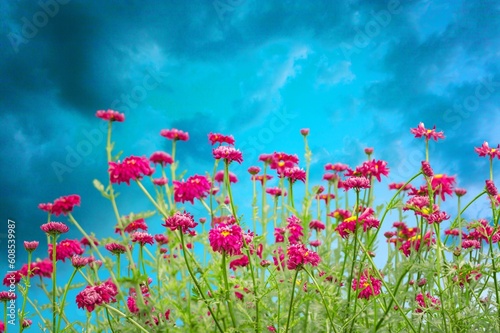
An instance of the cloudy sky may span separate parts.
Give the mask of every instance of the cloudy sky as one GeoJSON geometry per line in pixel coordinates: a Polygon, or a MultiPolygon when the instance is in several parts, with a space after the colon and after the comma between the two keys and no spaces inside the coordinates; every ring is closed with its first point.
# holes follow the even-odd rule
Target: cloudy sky
{"type": "MultiPolygon", "coordinates": [[[[191,141],[178,143],[180,166],[189,175],[206,171],[213,163],[207,135],[210,131],[232,134],[245,159],[244,166],[233,169],[241,179],[240,189],[248,185],[246,168],[256,163],[258,154],[279,151],[304,155],[300,128],[310,128],[310,146],[314,153],[311,182],[319,185],[324,164],[342,162],[354,166],[363,160],[363,147],[375,147],[375,158],[387,160],[392,171],[387,181],[402,181],[414,174],[423,158],[423,142],[412,138],[409,129],[421,122],[444,131],[447,139],[431,146],[431,161],[435,171],[457,176],[458,184],[474,193],[480,190],[489,174],[487,160],[476,157],[473,148],[486,140],[496,146],[500,141],[500,4],[490,0],[286,1],[220,0],[210,1],[89,1],[51,0],[39,2],[1,0],[0,111],[2,129],[0,133],[2,198],[0,204],[1,218],[16,220],[19,241],[44,238],[39,228],[47,216],[36,208],[39,202],[49,202],[60,196],[74,193],[82,195],[82,203],[75,216],[91,230],[104,234],[104,225],[114,226],[109,203],[93,189],[92,179],[106,180],[103,121],[95,118],[95,110],[111,108],[126,113],[126,122],[115,126],[114,136],[117,148],[125,155],[148,155],[157,150],[170,150],[169,142],[159,136],[160,129],[177,128],[190,133],[191,141]]],[[[137,189],[120,185],[122,214],[150,208],[137,189]]]]}

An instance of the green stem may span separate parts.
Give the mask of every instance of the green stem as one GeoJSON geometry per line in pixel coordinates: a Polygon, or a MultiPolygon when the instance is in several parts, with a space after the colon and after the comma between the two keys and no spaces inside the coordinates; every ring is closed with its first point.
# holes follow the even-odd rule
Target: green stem
{"type": "Polygon", "coordinates": [[[285,332],[286,333],[288,332],[289,328],[290,319],[292,315],[292,311],[293,305],[294,295],[296,287],[296,282],[299,272],[299,270],[296,270],[293,280],[292,285],[291,297],[290,302],[288,313],[287,321],[286,325],[285,332]]]}
{"type": "MultiPolygon", "coordinates": [[[[24,329],[22,324],[24,320],[25,310],[28,292],[29,286],[30,288],[31,267],[32,255],[32,251],[28,251],[27,276],[26,274],[25,281],[25,288],[23,291],[23,301],[21,309],[20,318],[19,320],[20,324],[20,328],[19,332],[21,333],[24,329]]],[[[5,321],[4,323],[6,325],[7,325],[5,321]]]]}
{"type": "Polygon", "coordinates": [[[64,308],[64,305],[68,291],[75,276],[78,270],[78,268],[75,268],[71,275],[69,280],[65,288],[60,306],[59,312],[59,316],[57,326],[57,332],[59,332],[61,323],[61,320],[64,308]]]}
{"type": "Polygon", "coordinates": [[[225,290],[224,295],[227,304],[229,315],[230,313],[231,320],[234,328],[237,328],[236,321],[234,314],[234,313],[230,296],[229,286],[227,274],[226,255],[224,251],[222,254],[222,264],[221,262],[225,290]]]}
{"type": "Polygon", "coordinates": [[[117,309],[113,307],[108,304],[103,304],[103,306],[107,309],[111,310],[115,312],[127,320],[134,326],[138,328],[141,332],[149,333],[149,331],[148,331],[144,328],[136,321],[129,316],[117,309]]]}
{"type": "Polygon", "coordinates": [[[56,328],[56,312],[57,314],[56,307],[56,271],[57,273],[56,264],[56,242],[57,238],[54,234],[51,238],[52,242],[52,262],[53,266],[52,283],[52,321],[53,333],[57,333],[56,328]]]}
{"type": "Polygon", "coordinates": [[[328,308],[328,304],[327,304],[325,296],[322,290],[311,272],[305,268],[303,268],[304,270],[312,280],[318,292],[319,292],[323,302],[324,307],[331,325],[334,332],[338,332],[337,331],[334,324],[332,316],[328,308]]]}

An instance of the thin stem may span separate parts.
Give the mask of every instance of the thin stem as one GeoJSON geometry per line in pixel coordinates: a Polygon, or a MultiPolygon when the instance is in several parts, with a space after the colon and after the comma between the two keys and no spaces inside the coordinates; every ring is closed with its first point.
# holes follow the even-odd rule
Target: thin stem
{"type": "Polygon", "coordinates": [[[290,303],[288,313],[287,322],[286,324],[285,333],[287,333],[289,329],[290,317],[291,319],[292,313],[293,303],[295,290],[296,286],[296,282],[299,272],[299,270],[295,270],[297,271],[295,272],[292,284],[292,289],[290,303]]]}
{"type": "Polygon", "coordinates": [[[224,282],[225,292],[225,296],[229,313],[232,321],[233,327],[237,328],[236,321],[229,294],[229,286],[227,274],[226,255],[225,253],[222,253],[222,264],[221,262],[224,282]]]}
{"type": "MultiPolygon", "coordinates": [[[[31,266],[32,255],[32,251],[28,251],[27,276],[26,274],[25,281],[25,287],[23,291],[23,301],[21,309],[20,320],[19,319],[20,324],[20,328],[19,332],[21,333],[24,329],[23,325],[22,324],[24,319],[26,303],[27,299],[28,290],[30,286],[31,266]]],[[[3,323],[6,325],[6,322],[3,323]]]]}
{"type": "Polygon", "coordinates": [[[325,298],[324,294],[316,280],[310,271],[305,268],[303,268],[304,270],[312,280],[318,292],[319,292],[323,302],[325,309],[326,313],[331,325],[334,332],[338,332],[337,331],[334,324],[332,316],[328,308],[328,305],[325,298]]]}
{"type": "Polygon", "coordinates": [[[52,320],[53,332],[56,333],[56,312],[57,314],[56,307],[56,271],[57,273],[56,264],[56,242],[57,238],[54,234],[51,238],[52,242],[52,263],[53,267],[52,282],[52,320]]]}
{"type": "Polygon", "coordinates": [[[75,276],[78,270],[78,268],[75,268],[70,277],[68,283],[67,283],[65,288],[60,306],[59,312],[59,316],[57,326],[57,332],[59,332],[61,323],[61,319],[64,308],[64,305],[68,291],[75,276]]]}

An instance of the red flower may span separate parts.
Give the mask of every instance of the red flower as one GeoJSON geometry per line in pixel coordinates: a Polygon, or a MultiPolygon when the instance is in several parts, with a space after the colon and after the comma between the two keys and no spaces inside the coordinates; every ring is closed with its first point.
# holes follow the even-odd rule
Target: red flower
{"type": "Polygon", "coordinates": [[[209,142],[210,140],[211,145],[213,145],[216,143],[223,144],[221,143],[226,143],[230,145],[234,145],[235,141],[232,135],[230,135],[228,136],[216,133],[209,133],[208,136],[209,142]]]}
{"type": "Polygon", "coordinates": [[[159,164],[164,167],[168,164],[172,164],[173,163],[173,159],[172,158],[168,153],[160,151],[159,151],[152,153],[149,159],[152,163],[157,164],[159,164]]]}
{"type": "Polygon", "coordinates": [[[62,214],[65,215],[73,210],[74,206],[79,206],[81,202],[80,196],[78,195],[67,195],[69,196],[64,196],[57,199],[56,199],[52,205],[51,210],[50,212],[58,216],[62,214]]]}
{"type": "Polygon", "coordinates": [[[374,149],[375,148],[368,147],[364,149],[365,154],[367,154],[369,156],[373,153],[374,149]]]}
{"type": "Polygon", "coordinates": [[[163,234],[155,234],[154,238],[157,244],[160,245],[168,244],[169,242],[169,241],[168,237],[163,234]]]}
{"type": "Polygon", "coordinates": [[[226,163],[230,163],[234,161],[240,164],[243,162],[242,153],[238,150],[233,147],[225,146],[220,146],[214,149],[213,150],[213,155],[216,160],[223,159],[224,159],[226,163]]]}
{"type": "Polygon", "coordinates": [[[245,267],[249,264],[249,260],[247,256],[246,255],[242,255],[240,258],[232,260],[229,265],[230,269],[236,270],[239,267],[245,267]]]}
{"type": "Polygon", "coordinates": [[[43,211],[50,213],[51,213],[53,204],[51,203],[40,203],[37,207],[43,211]]]}
{"type": "Polygon", "coordinates": [[[240,226],[236,224],[230,224],[220,223],[210,230],[208,234],[209,241],[213,251],[225,254],[234,255],[241,254],[241,249],[243,245],[243,234],[242,230],[240,226]]]}
{"type": "Polygon", "coordinates": [[[148,233],[144,232],[139,232],[137,231],[131,234],[131,241],[135,243],[140,243],[141,246],[145,246],[143,245],[148,244],[152,245],[154,244],[154,240],[153,236],[148,233]]]}
{"type": "MultiPolygon", "coordinates": [[[[74,256],[75,255],[81,255],[84,253],[84,249],[81,246],[80,242],[77,240],[66,239],[56,244],[56,260],[60,260],[64,262],[65,260],[74,256]]],[[[49,258],[52,258],[52,254],[53,249],[52,244],[49,244],[48,247],[49,258]]]]}
{"type": "Polygon", "coordinates": [[[176,129],[163,129],[165,130],[161,130],[160,135],[170,140],[176,141],[178,140],[183,141],[187,141],[189,138],[189,134],[180,130],[176,129]]]}
{"type": "Polygon", "coordinates": [[[72,266],[76,268],[80,268],[83,267],[89,263],[89,258],[79,257],[81,256],[75,255],[71,257],[72,266]]]}
{"type": "Polygon", "coordinates": [[[151,168],[149,160],[145,157],[130,156],[124,159],[123,162],[109,162],[109,166],[110,182],[119,184],[123,182],[130,184],[130,180],[137,180],[142,179],[143,176],[151,176],[155,170],[151,168]]]}
{"type": "Polygon", "coordinates": [[[122,122],[126,119],[125,118],[124,114],[114,110],[108,109],[107,111],[103,110],[98,110],[96,113],[96,117],[100,118],[107,121],[113,121],[122,122]]]}
{"type": "Polygon", "coordinates": [[[423,123],[422,122],[417,126],[419,127],[410,129],[411,133],[415,135],[415,139],[416,138],[424,137],[426,140],[433,139],[436,141],[439,139],[444,139],[444,135],[442,131],[440,132],[436,132],[435,128],[437,127],[435,126],[434,125],[433,129],[427,129],[425,128],[423,123]]]}
{"type": "Polygon", "coordinates": [[[496,156],[499,160],[500,158],[500,144],[495,148],[490,148],[488,144],[488,142],[484,141],[481,147],[475,147],[474,149],[477,154],[481,157],[487,156],[487,155],[492,159],[496,156]]]}
{"type": "Polygon", "coordinates": [[[69,231],[69,228],[64,224],[60,222],[49,222],[44,224],[40,227],[42,231],[43,231],[47,234],[52,236],[56,236],[69,231]]]}
{"type": "Polygon", "coordinates": [[[194,199],[201,199],[207,196],[211,188],[211,184],[209,180],[204,176],[195,175],[190,177],[185,181],[173,181],[174,189],[174,198],[175,202],[184,202],[188,201],[194,204],[194,199]]]}
{"type": "Polygon", "coordinates": [[[167,227],[174,231],[177,230],[181,230],[185,234],[189,232],[189,229],[195,228],[197,225],[192,215],[186,212],[182,213],[176,212],[173,216],[167,217],[163,226],[167,227]]]}
{"type": "Polygon", "coordinates": [[[152,180],[153,184],[159,186],[163,186],[167,184],[168,183],[168,179],[166,177],[162,177],[160,178],[156,178],[152,180]]]}
{"type": "Polygon", "coordinates": [[[455,190],[454,191],[457,196],[457,197],[461,197],[465,195],[467,192],[467,190],[465,189],[459,188],[455,188],[455,190]]]}
{"type": "Polygon", "coordinates": [[[303,136],[307,136],[309,134],[310,130],[309,128],[304,128],[300,130],[300,132],[303,136]]]}
{"type": "MultiPolygon", "coordinates": [[[[147,231],[148,227],[146,223],[144,218],[140,218],[135,220],[134,220],[127,224],[123,230],[124,232],[131,233],[140,230],[147,231]]],[[[115,228],[115,233],[119,233],[121,234],[122,232],[119,226],[118,226],[116,227],[115,228]]],[[[126,220],[129,217],[125,217],[126,220]]]]}
{"type": "Polygon", "coordinates": [[[318,220],[312,220],[309,225],[309,228],[317,231],[318,232],[322,231],[320,230],[325,230],[325,224],[318,220]]]}
{"type": "Polygon", "coordinates": [[[405,183],[391,183],[387,186],[389,186],[389,189],[394,190],[398,190],[402,188],[403,188],[402,191],[407,191],[411,189],[412,189],[413,186],[410,184],[406,184],[406,186],[405,187],[405,183]],[[404,189],[403,187],[404,185],[404,189]]]}
{"type": "Polygon", "coordinates": [[[89,236],[90,240],[88,238],[84,237],[80,240],[81,245],[85,246],[83,247],[88,246],[89,248],[91,247],[91,243],[89,242],[91,241],[95,246],[98,246],[99,244],[98,240],[93,236],[89,236]]]}
{"type": "MultiPolygon", "coordinates": [[[[220,183],[222,183],[224,180],[224,172],[225,171],[221,170],[217,172],[214,177],[214,180],[220,183]]],[[[229,173],[229,181],[230,183],[234,183],[238,182],[237,176],[234,173],[230,172],[229,173]]]]}
{"type": "Polygon", "coordinates": [[[101,284],[94,286],[87,286],[84,290],[77,294],[76,298],[76,302],[79,308],[84,308],[91,313],[97,305],[108,304],[116,301],[116,296],[118,292],[116,285],[109,280],[101,284]]]}
{"type": "Polygon", "coordinates": [[[373,296],[379,295],[381,291],[382,281],[373,277],[366,269],[361,275],[358,282],[358,280],[353,278],[352,288],[354,291],[359,290],[358,298],[363,298],[367,300],[373,296]]]}
{"type": "Polygon", "coordinates": [[[301,243],[296,243],[294,244],[290,244],[287,250],[288,261],[287,262],[287,268],[290,270],[294,270],[298,269],[299,270],[306,264],[310,264],[313,266],[317,266],[320,261],[319,255],[315,252],[307,249],[305,245],[301,243]]]}

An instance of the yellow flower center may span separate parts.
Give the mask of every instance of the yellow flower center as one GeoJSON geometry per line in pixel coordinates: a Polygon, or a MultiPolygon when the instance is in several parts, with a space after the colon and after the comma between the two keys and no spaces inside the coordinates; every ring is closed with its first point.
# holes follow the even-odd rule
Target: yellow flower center
{"type": "Polygon", "coordinates": [[[229,235],[231,233],[229,231],[225,230],[221,232],[221,235],[225,237],[229,235]]]}
{"type": "Polygon", "coordinates": [[[349,222],[347,223],[355,222],[356,220],[356,216],[352,216],[350,217],[345,219],[344,222],[349,222]]]}

